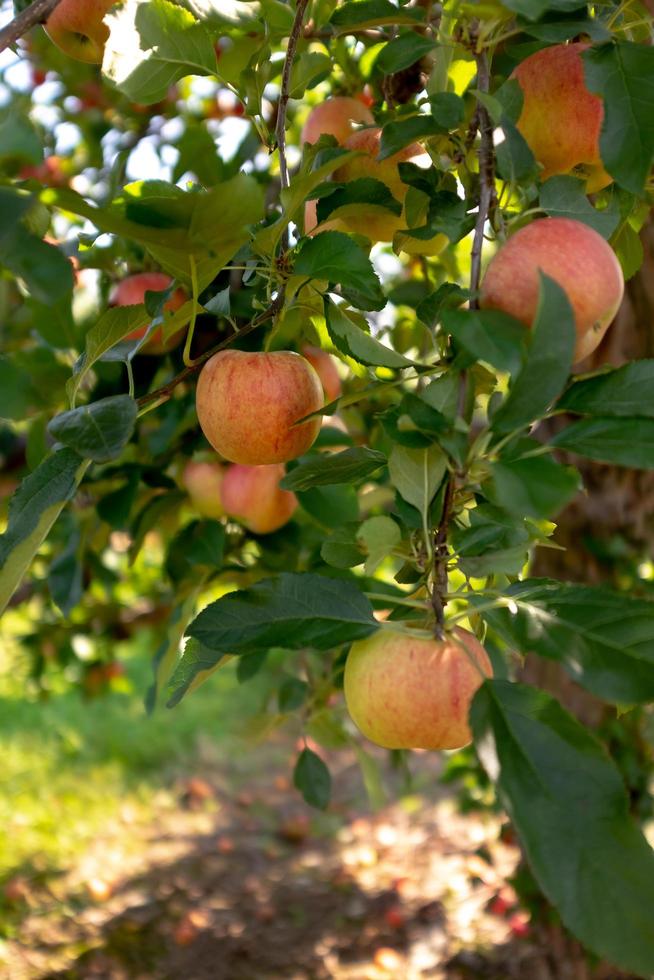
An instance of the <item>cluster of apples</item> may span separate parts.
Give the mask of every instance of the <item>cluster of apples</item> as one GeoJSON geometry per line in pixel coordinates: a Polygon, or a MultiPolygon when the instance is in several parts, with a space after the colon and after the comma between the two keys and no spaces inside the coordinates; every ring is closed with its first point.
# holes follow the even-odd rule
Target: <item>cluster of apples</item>
{"type": "Polygon", "coordinates": [[[226,515],[237,519],[252,532],[264,534],[277,530],[289,521],[298,506],[296,495],[278,486],[285,473],[285,463],[307,451],[316,439],[321,423],[320,410],[326,401],[339,397],[341,387],[340,378],[332,357],[320,349],[305,344],[302,355],[290,351],[266,352],[221,351],[208,360],[200,373],[196,393],[196,407],[199,423],[207,439],[222,459],[229,463],[191,461],[185,467],[183,481],[197,510],[206,516],[216,518],[226,515]],[[315,416],[304,422],[298,421],[308,415],[315,416]]]}

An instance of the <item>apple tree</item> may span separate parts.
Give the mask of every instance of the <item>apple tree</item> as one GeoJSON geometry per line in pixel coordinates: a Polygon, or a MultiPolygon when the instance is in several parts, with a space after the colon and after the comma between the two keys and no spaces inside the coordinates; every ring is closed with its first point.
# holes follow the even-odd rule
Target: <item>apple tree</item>
{"type": "Polygon", "coordinates": [[[598,490],[597,472],[654,494],[654,365],[650,322],[640,324],[645,343],[615,351],[626,318],[653,305],[639,304],[654,152],[654,56],[651,13],[639,0],[596,5],[577,0],[508,0],[484,4],[417,0],[20,0],[2,32],[0,294],[3,533],[0,537],[0,609],[27,608],[34,627],[23,640],[37,679],[74,660],[81,634],[97,653],[96,668],[111,668],[113,643],[146,622],[156,630],[148,710],[173,707],[235,657],[240,680],[270,672],[269,725],[289,724],[306,742],[295,763],[295,785],[311,806],[329,805],[331,775],[316,747],[355,747],[369,780],[374,764],[362,736],[393,750],[458,748],[471,741],[515,827],[534,878],[569,930],[593,953],[642,976],[654,973],[654,854],[630,806],[624,779],[603,736],[566,694],[570,684],[625,732],[654,699],[654,574],[645,556],[627,582],[590,583],[559,560],[582,545],[556,518],[595,503],[595,525],[612,505],[598,490]],[[539,665],[564,678],[557,698],[539,665]],[[133,568],[140,566],[146,594],[134,595],[133,568]]]}

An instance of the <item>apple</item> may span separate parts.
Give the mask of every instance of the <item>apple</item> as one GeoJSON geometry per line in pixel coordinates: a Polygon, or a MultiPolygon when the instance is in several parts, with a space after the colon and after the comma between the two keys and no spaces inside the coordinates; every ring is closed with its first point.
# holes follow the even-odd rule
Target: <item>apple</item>
{"type": "Polygon", "coordinates": [[[577,172],[587,178],[586,188],[589,193],[596,192],[613,181],[603,166],[598,146],[604,112],[602,99],[588,90],[585,83],[584,66],[581,54],[589,45],[582,43],[568,44],[559,44],[542,49],[529,56],[517,66],[511,76],[518,81],[523,93],[523,106],[517,125],[537,160],[542,166],[541,179],[545,180],[552,175],[577,172]]]}
{"type": "Polygon", "coordinates": [[[221,499],[221,488],[224,476],[224,467],[216,462],[195,461],[191,460],[185,466],[182,473],[182,482],[189,495],[191,502],[198,513],[207,518],[216,519],[223,517],[225,513],[221,499]]]}
{"type": "Polygon", "coordinates": [[[240,464],[233,464],[227,468],[222,484],[221,493],[222,504],[226,513],[237,520],[250,530],[258,534],[266,534],[277,530],[289,521],[298,505],[297,497],[291,492],[280,488],[279,483],[286,473],[283,464],[252,466],[240,464]]]}
{"type": "Polygon", "coordinates": [[[117,0],[63,0],[50,15],[45,24],[45,30],[49,37],[64,53],[77,60],[89,63],[102,63],[105,45],[110,33],[104,22],[104,17],[115,4],[117,0]]]}
{"type": "Polygon", "coordinates": [[[204,366],[199,376],[196,394],[196,406],[199,423],[208,441],[220,455],[231,462],[255,466],[283,462],[295,458],[308,450],[320,431],[321,419],[317,417],[297,425],[298,420],[319,410],[324,404],[323,390],[318,375],[306,359],[294,352],[280,351],[267,353],[226,350],[214,355],[204,366]]]}
{"type": "Polygon", "coordinates": [[[620,306],[624,290],[624,280],[620,265],[612,249],[600,235],[586,224],[572,219],[555,217],[536,220],[511,236],[499,249],[488,265],[481,287],[480,304],[483,309],[501,310],[530,327],[536,315],[539,292],[539,270],[548,275],[564,289],[573,308],[577,339],[574,356],[575,363],[588,356],[598,345],[620,306]]]}
{"type": "Polygon", "coordinates": [[[341,381],[334,358],[320,348],[307,344],[302,347],[302,354],[315,370],[318,375],[328,402],[336,400],[341,394],[341,381]]]}
{"type": "Polygon", "coordinates": [[[69,183],[69,178],[62,165],[65,161],[62,157],[53,154],[44,158],[43,163],[36,165],[26,165],[22,167],[18,174],[19,178],[24,180],[31,179],[35,179],[43,185],[50,187],[67,187],[69,183]]]}
{"type": "MultiPolygon", "coordinates": [[[[374,178],[387,186],[396,200],[403,205],[409,188],[401,179],[398,167],[400,163],[414,161],[425,154],[420,144],[414,143],[382,161],[377,160],[381,144],[381,128],[369,128],[354,132],[344,142],[346,149],[359,151],[360,155],[336,169],[333,175],[333,181],[346,183],[361,178],[374,178]]],[[[373,242],[392,241],[396,232],[407,228],[407,220],[404,208],[399,216],[386,209],[372,204],[346,205],[320,225],[320,230],[334,229],[364,236],[373,242]]],[[[426,255],[438,255],[447,244],[447,238],[441,233],[430,240],[405,242],[401,245],[404,251],[426,255]]],[[[316,201],[309,201],[305,213],[305,228],[308,234],[316,227],[316,201]]]]}
{"type": "Polygon", "coordinates": [[[301,145],[308,143],[312,145],[323,135],[331,135],[342,145],[351,134],[355,124],[373,125],[375,121],[370,109],[362,102],[355,98],[338,96],[326,100],[312,109],[308,116],[301,133],[301,145]]]}
{"type": "MultiPolygon", "coordinates": [[[[115,285],[110,295],[110,306],[132,306],[144,303],[146,291],[160,292],[168,288],[172,281],[171,276],[158,272],[145,272],[130,276],[115,285]]],[[[167,352],[179,345],[184,336],[186,329],[185,325],[164,341],[162,328],[157,328],[141,350],[141,353],[159,355],[167,352]]],[[[173,312],[181,308],[188,299],[183,289],[177,288],[164,306],[164,310],[173,312]]],[[[126,335],[125,340],[134,340],[142,338],[148,330],[148,324],[126,335]]]]}
{"type": "Polygon", "coordinates": [[[472,738],[468,723],[468,711],[473,697],[485,677],[492,677],[492,666],[485,650],[473,633],[456,627],[444,640],[419,638],[390,629],[383,629],[352,645],[345,666],[344,691],[347,708],[355,724],[368,739],[384,748],[456,749],[467,745],[472,738]]]}

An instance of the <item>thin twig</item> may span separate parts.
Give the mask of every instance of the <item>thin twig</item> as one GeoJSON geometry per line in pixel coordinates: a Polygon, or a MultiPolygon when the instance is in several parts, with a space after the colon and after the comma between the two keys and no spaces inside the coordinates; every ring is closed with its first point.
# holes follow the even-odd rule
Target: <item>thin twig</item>
{"type": "MultiPolygon", "coordinates": [[[[479,301],[478,297],[481,273],[481,259],[485,225],[495,201],[495,185],[494,180],[495,160],[492,123],[487,110],[479,100],[477,108],[480,135],[479,160],[479,179],[480,187],[478,212],[474,232],[473,246],[471,254],[470,309],[478,309],[479,301]]],[[[487,55],[485,51],[475,52],[477,67],[477,86],[480,92],[488,93],[490,80],[487,55]]]]}
{"type": "MultiPolygon", "coordinates": [[[[485,106],[478,99],[474,128],[479,130],[480,144],[478,153],[479,165],[479,203],[471,255],[470,308],[477,309],[481,270],[481,257],[485,225],[491,210],[496,205],[495,186],[495,161],[492,124],[485,106]]],[[[431,590],[431,602],[436,618],[435,631],[437,636],[443,637],[444,613],[448,581],[447,568],[449,556],[447,542],[448,531],[453,509],[458,475],[452,472],[448,477],[444,493],[442,513],[434,538],[431,590]]],[[[490,82],[488,61],[485,51],[475,53],[477,64],[477,84],[480,92],[488,92],[490,82]]],[[[467,396],[467,375],[463,371],[460,379],[458,413],[464,415],[467,396]]]]}
{"type": "Polygon", "coordinates": [[[286,117],[289,98],[289,91],[292,68],[298,41],[302,28],[304,17],[309,0],[298,0],[294,20],[289,37],[282,74],[280,94],[276,125],[276,139],[280,162],[280,175],[282,189],[288,188],[289,184],[288,169],[286,157],[286,117]]]}
{"type": "Polygon", "coordinates": [[[278,314],[284,303],[284,289],[282,288],[268,308],[242,327],[229,337],[201,355],[190,365],[186,367],[168,382],[157,389],[137,399],[137,404],[140,409],[155,401],[162,403],[169,398],[176,387],[200,371],[202,367],[213,355],[230,346],[237,340],[245,336],[278,314]]]}
{"type": "Polygon", "coordinates": [[[0,53],[8,48],[35,26],[46,21],[62,0],[35,0],[32,4],[19,14],[7,25],[0,32],[0,53]]]}

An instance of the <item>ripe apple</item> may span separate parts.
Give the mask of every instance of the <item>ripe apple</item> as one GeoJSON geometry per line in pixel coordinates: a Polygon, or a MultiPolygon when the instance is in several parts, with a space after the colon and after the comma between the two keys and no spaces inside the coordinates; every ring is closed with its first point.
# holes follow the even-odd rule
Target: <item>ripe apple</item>
{"type": "Polygon", "coordinates": [[[63,0],[50,15],[45,24],[45,30],[52,41],[65,53],[76,60],[91,63],[102,63],[105,44],[109,37],[109,30],[102,20],[118,0],[63,0]]]}
{"type": "Polygon", "coordinates": [[[354,98],[338,96],[326,100],[312,109],[308,116],[301,133],[301,144],[308,143],[312,145],[324,134],[333,136],[341,145],[353,131],[353,125],[359,124],[370,125],[374,124],[375,120],[368,107],[358,99],[354,98]]]}
{"type": "Polygon", "coordinates": [[[612,249],[600,235],[586,224],[572,219],[552,217],[537,220],[519,230],[503,244],[489,263],[481,288],[480,303],[482,308],[501,310],[531,327],[536,314],[539,292],[539,270],[548,275],[564,289],[573,308],[577,338],[574,356],[575,363],[582,360],[597,347],[620,306],[624,289],[624,280],[620,265],[612,249]]]}
{"type": "Polygon", "coordinates": [[[589,91],[585,84],[584,67],[581,54],[589,46],[580,42],[568,45],[560,44],[545,48],[529,56],[516,67],[511,77],[517,79],[524,96],[523,107],[517,126],[543,169],[541,173],[542,181],[555,174],[566,174],[576,170],[587,177],[586,189],[590,193],[597,191],[611,183],[612,179],[603,166],[600,155],[599,140],[604,113],[602,98],[589,91]]]}
{"type": "Polygon", "coordinates": [[[320,348],[308,344],[302,346],[302,354],[315,370],[318,375],[328,402],[334,401],[341,395],[341,381],[334,358],[320,348]]]}
{"type": "Polygon", "coordinates": [[[325,402],[319,377],[307,360],[296,353],[287,351],[266,353],[226,350],[215,354],[204,366],[197,381],[196,406],[199,423],[207,439],[218,453],[231,462],[253,465],[278,463],[293,459],[308,450],[315,440],[322,424],[319,416],[296,426],[298,420],[320,409],[325,402]]]}
{"type": "Polygon", "coordinates": [[[189,495],[191,501],[198,513],[205,517],[213,519],[220,519],[225,513],[221,499],[221,488],[224,476],[224,468],[217,462],[191,461],[186,464],[182,473],[182,482],[189,495]]]}
{"type": "MultiPolygon", "coordinates": [[[[403,205],[408,191],[408,186],[401,179],[398,167],[401,162],[414,161],[425,154],[420,144],[414,143],[382,161],[377,160],[381,143],[381,128],[369,128],[354,132],[345,141],[344,146],[348,149],[358,151],[361,155],[344,164],[334,172],[333,180],[344,183],[366,177],[375,179],[387,185],[395,199],[403,205]]],[[[387,209],[371,204],[352,204],[344,207],[320,226],[321,230],[333,229],[361,235],[374,242],[392,241],[395,233],[408,226],[405,210],[398,216],[387,209]]],[[[403,250],[426,255],[438,255],[447,244],[447,238],[440,233],[430,240],[407,243],[403,250]]],[[[316,202],[309,202],[305,214],[305,228],[308,233],[316,226],[316,202]]]]}
{"type": "MultiPolygon", "coordinates": [[[[110,295],[110,306],[129,306],[143,304],[146,291],[162,291],[168,288],[172,281],[171,276],[158,272],[145,272],[130,276],[115,285],[110,295]]],[[[184,336],[186,329],[185,325],[164,341],[162,328],[157,328],[141,350],[144,354],[159,355],[167,352],[178,346],[184,336]]],[[[183,306],[187,299],[186,292],[178,287],[164,306],[164,310],[174,312],[183,306]]],[[[124,340],[136,340],[144,336],[148,329],[149,324],[129,333],[124,340]]]]}
{"type": "Polygon", "coordinates": [[[457,627],[445,640],[414,638],[404,633],[384,629],[352,645],[346,663],[344,679],[345,700],[352,719],[366,737],[384,748],[456,749],[467,745],[472,738],[468,723],[468,712],[472,698],[484,679],[492,676],[492,667],[486,651],[473,634],[457,627]]]}
{"type": "Polygon", "coordinates": [[[270,533],[280,528],[289,521],[298,505],[297,497],[291,492],[280,488],[279,483],[285,473],[283,464],[252,466],[233,464],[227,468],[222,484],[221,492],[222,504],[226,513],[237,519],[250,530],[259,534],[270,533]]]}

